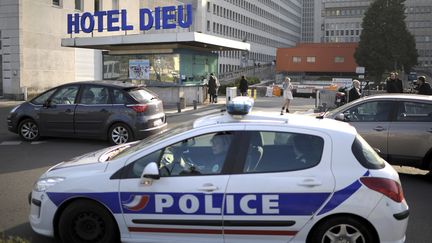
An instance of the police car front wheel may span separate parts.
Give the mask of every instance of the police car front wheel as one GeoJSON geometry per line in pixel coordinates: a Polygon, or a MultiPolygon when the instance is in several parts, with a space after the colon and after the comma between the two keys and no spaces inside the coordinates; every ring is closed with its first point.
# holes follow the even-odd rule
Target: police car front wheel
{"type": "Polygon", "coordinates": [[[339,242],[348,242],[365,243],[369,243],[378,242],[377,238],[370,227],[364,222],[358,219],[347,216],[341,216],[328,219],[317,226],[312,232],[307,242],[311,243],[312,242],[330,243],[339,242]]]}
{"type": "Polygon", "coordinates": [[[58,230],[60,238],[63,243],[74,243],[89,242],[110,243],[119,242],[119,232],[116,224],[113,218],[104,207],[90,200],[78,200],[67,206],[60,216],[59,225],[59,230],[58,230]]]}

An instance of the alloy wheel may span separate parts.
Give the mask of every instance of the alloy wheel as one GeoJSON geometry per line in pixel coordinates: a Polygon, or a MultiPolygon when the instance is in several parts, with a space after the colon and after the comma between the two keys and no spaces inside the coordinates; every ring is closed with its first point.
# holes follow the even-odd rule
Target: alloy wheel
{"type": "Polygon", "coordinates": [[[366,243],[365,238],[360,230],[351,225],[347,224],[340,224],[334,226],[327,231],[324,235],[321,242],[324,243],[366,243]]]}
{"type": "Polygon", "coordinates": [[[27,140],[33,140],[37,138],[39,134],[39,130],[37,125],[32,121],[28,121],[24,123],[21,126],[20,132],[23,138],[24,138],[27,140]]]}

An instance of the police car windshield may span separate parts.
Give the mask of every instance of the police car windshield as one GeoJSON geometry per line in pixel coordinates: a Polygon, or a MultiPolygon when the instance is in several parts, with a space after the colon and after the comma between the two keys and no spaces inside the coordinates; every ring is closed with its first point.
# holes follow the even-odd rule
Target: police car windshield
{"type": "Polygon", "coordinates": [[[144,139],[137,143],[133,144],[129,147],[123,150],[114,156],[109,158],[111,160],[119,158],[120,158],[126,155],[131,154],[144,148],[172,136],[192,129],[193,127],[193,121],[188,121],[188,122],[168,130],[166,130],[160,133],[152,135],[144,139]]]}

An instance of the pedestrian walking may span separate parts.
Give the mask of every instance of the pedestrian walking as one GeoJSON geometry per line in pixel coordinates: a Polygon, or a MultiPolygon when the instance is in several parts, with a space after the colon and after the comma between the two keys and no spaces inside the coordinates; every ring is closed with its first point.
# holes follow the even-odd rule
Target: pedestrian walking
{"type": "Polygon", "coordinates": [[[389,78],[387,78],[386,83],[386,89],[388,93],[403,93],[403,87],[402,82],[397,76],[399,75],[395,72],[391,72],[389,78]]]}
{"type": "Polygon", "coordinates": [[[280,113],[282,116],[285,108],[286,113],[289,113],[289,109],[290,101],[293,100],[292,90],[293,88],[291,83],[291,79],[288,77],[286,77],[283,83],[283,87],[282,85],[283,91],[283,96],[284,102],[280,113]]]}
{"type": "Polygon", "coordinates": [[[348,102],[354,101],[355,100],[361,97],[360,84],[361,83],[357,80],[353,80],[352,84],[353,86],[349,91],[349,98],[348,102]]]}
{"type": "Polygon", "coordinates": [[[247,96],[248,84],[248,82],[245,77],[246,76],[242,76],[240,81],[239,88],[241,97],[242,96],[247,96]]]}
{"type": "Polygon", "coordinates": [[[211,73],[209,78],[208,85],[208,93],[210,97],[210,103],[217,103],[217,94],[220,84],[216,77],[213,73],[211,73]]]}
{"type": "Polygon", "coordinates": [[[427,82],[426,81],[426,77],[424,76],[420,76],[417,81],[418,85],[418,94],[427,95],[432,95],[432,89],[429,83],[427,82]]]}

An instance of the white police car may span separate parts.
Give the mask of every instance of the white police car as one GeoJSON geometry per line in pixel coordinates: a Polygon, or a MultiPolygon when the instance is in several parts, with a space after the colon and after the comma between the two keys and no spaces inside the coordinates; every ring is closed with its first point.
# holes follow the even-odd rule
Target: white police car
{"type": "MultiPolygon", "coordinates": [[[[85,155],[52,167],[36,182],[31,195],[30,224],[36,232],[49,236],[57,236],[64,242],[203,242],[403,242],[408,221],[408,206],[404,198],[398,174],[388,163],[381,159],[350,125],[334,120],[295,115],[275,116],[263,113],[236,115],[224,113],[198,119],[192,125],[171,130],[161,135],[137,142],[117,146],[85,155]]],[[[235,99],[227,107],[231,113],[244,114],[251,103],[235,99]]]]}

